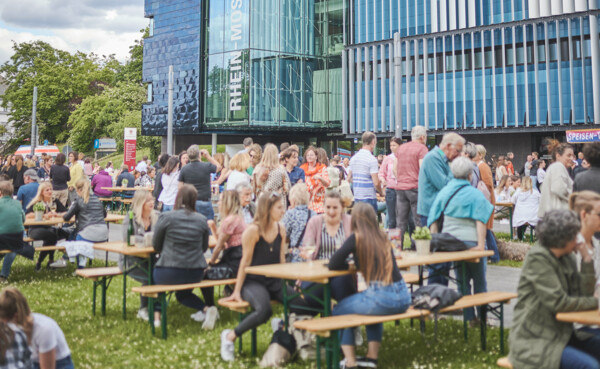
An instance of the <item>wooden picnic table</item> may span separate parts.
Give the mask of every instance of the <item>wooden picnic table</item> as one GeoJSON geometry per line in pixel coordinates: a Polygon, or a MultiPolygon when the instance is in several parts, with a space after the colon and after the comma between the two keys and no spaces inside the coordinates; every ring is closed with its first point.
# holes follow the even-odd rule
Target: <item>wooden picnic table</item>
{"type": "Polygon", "coordinates": [[[582,311],[572,312],[568,312],[558,313],[556,316],[557,320],[562,322],[577,323],[587,325],[600,325],[600,311],[596,309],[594,310],[582,311]]]}
{"type": "Polygon", "coordinates": [[[479,251],[465,250],[467,251],[443,252],[437,252],[426,255],[417,255],[416,252],[406,251],[402,251],[400,255],[401,259],[397,259],[397,264],[400,269],[408,268],[414,266],[422,266],[441,263],[462,261],[471,262],[478,262],[480,258],[491,256],[493,256],[494,252],[490,250],[479,251]]]}
{"type": "Polygon", "coordinates": [[[503,209],[495,210],[494,209],[494,214],[499,213],[505,210],[506,209],[508,209],[510,234],[510,238],[512,241],[513,237],[513,225],[512,227],[513,214],[514,204],[511,202],[496,202],[495,206],[498,207],[503,207],[503,209]]]}
{"type": "MultiPolygon", "coordinates": [[[[74,218],[68,221],[65,220],[61,217],[54,217],[40,221],[36,221],[35,219],[26,219],[24,223],[24,227],[37,226],[52,226],[61,224],[66,223],[70,223],[74,222],[74,218]]],[[[124,221],[124,215],[112,214],[106,214],[105,221],[110,223],[110,222],[114,223],[124,221]]]]}
{"type": "Polygon", "coordinates": [[[104,190],[115,192],[134,191],[140,190],[144,190],[153,191],[153,187],[144,187],[138,186],[136,187],[102,187],[103,191],[104,190]]]}
{"type": "Polygon", "coordinates": [[[329,262],[326,260],[316,260],[312,262],[289,263],[252,266],[246,267],[246,273],[250,274],[259,275],[272,278],[278,278],[288,280],[300,280],[323,284],[327,284],[330,278],[351,274],[355,272],[354,268],[347,270],[337,271],[329,270],[326,264],[329,262]]]}

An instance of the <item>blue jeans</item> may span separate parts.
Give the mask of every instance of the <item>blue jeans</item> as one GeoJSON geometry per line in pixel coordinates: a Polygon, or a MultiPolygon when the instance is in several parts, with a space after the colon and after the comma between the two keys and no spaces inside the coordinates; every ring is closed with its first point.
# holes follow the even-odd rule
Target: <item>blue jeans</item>
{"type": "Polygon", "coordinates": [[[573,335],[564,350],[560,362],[560,369],[596,369],[600,368],[600,334],[595,334],[593,337],[583,341],[578,339],[573,335]]]}
{"type": "Polygon", "coordinates": [[[196,200],[196,211],[201,214],[205,216],[208,220],[214,220],[214,212],[211,201],[202,201],[198,200],[197,202],[196,200]]]}
{"type": "Polygon", "coordinates": [[[494,255],[489,260],[493,263],[497,263],[500,261],[500,257],[499,252],[495,238],[493,233],[489,228],[486,233],[486,249],[494,251],[494,255]]]}
{"type": "MultiPolygon", "coordinates": [[[[185,284],[201,282],[204,276],[204,269],[200,268],[196,269],[189,269],[165,267],[155,267],[153,273],[154,282],[157,284],[165,284],[169,285],[180,284],[185,284]]],[[[203,300],[194,294],[192,290],[184,290],[175,292],[176,299],[184,306],[197,310],[203,310],[206,305],[203,300]]]]}
{"type": "Polygon", "coordinates": [[[538,189],[537,182],[537,176],[535,175],[534,175],[530,176],[530,177],[532,181],[532,184],[533,188],[538,189]]]}
{"type": "MultiPolygon", "coordinates": [[[[471,279],[473,282],[473,293],[478,293],[487,292],[486,272],[487,262],[487,258],[480,258],[479,263],[463,262],[455,262],[455,271],[459,292],[464,295],[471,295],[471,279]],[[466,293],[463,293],[462,289],[463,277],[462,264],[465,268],[466,280],[466,293]]],[[[474,317],[474,308],[465,309],[466,313],[466,319],[471,321],[474,317]]],[[[466,245],[470,247],[475,247],[478,242],[465,242],[466,245]]]]}
{"type": "MultiPolygon", "coordinates": [[[[331,297],[337,301],[341,301],[347,297],[357,293],[356,284],[352,275],[345,275],[347,276],[334,277],[330,279],[331,287],[331,297]]],[[[311,307],[323,309],[323,304],[316,300],[312,295],[322,300],[324,295],[324,289],[323,285],[313,287],[310,291],[311,295],[304,293],[306,304],[311,307]]],[[[316,284],[311,282],[301,282],[302,289],[306,289],[316,284]]],[[[306,312],[307,315],[314,315],[316,312],[306,312]]]]}
{"type": "MultiPolygon", "coordinates": [[[[388,285],[383,285],[377,282],[371,282],[367,290],[348,297],[339,302],[333,309],[332,315],[362,314],[367,315],[390,315],[403,313],[407,310],[411,303],[411,297],[404,280],[388,285]]],[[[366,325],[367,339],[370,342],[381,342],[383,333],[383,324],[366,325]]],[[[341,345],[355,345],[354,338],[353,329],[345,329],[341,331],[340,338],[341,345]]]]}
{"type": "Polygon", "coordinates": [[[166,212],[174,210],[173,209],[174,205],[167,205],[163,204],[162,208],[162,212],[166,212]]]}
{"type": "Polygon", "coordinates": [[[11,270],[12,265],[16,257],[16,253],[14,252],[10,252],[12,253],[5,254],[3,260],[2,267],[0,273],[0,277],[8,278],[9,275],[11,270]]]}
{"type": "MultiPolygon", "coordinates": [[[[70,355],[62,359],[56,361],[55,365],[55,369],[74,369],[74,365],[72,361],[71,357],[70,355]]],[[[34,362],[33,364],[33,368],[36,369],[40,369],[40,367],[39,362],[34,362]]]]}
{"type": "Polygon", "coordinates": [[[385,198],[387,210],[386,217],[387,215],[387,228],[392,229],[396,228],[396,190],[387,188],[385,194],[385,198]]]}
{"type": "Polygon", "coordinates": [[[376,216],[378,213],[378,209],[377,200],[375,199],[355,199],[355,203],[363,202],[364,203],[370,204],[373,208],[375,212],[376,216]]]}

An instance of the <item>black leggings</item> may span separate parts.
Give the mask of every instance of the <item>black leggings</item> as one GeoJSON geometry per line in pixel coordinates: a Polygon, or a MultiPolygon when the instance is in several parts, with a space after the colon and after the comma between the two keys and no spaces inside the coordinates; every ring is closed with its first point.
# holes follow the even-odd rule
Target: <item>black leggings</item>
{"type": "MultiPolygon", "coordinates": [[[[525,234],[526,229],[528,225],[527,224],[517,227],[517,235],[518,239],[522,241],[525,234]]],[[[535,229],[535,227],[531,226],[532,229],[535,229]]]]}
{"type": "MultiPolygon", "coordinates": [[[[254,280],[246,280],[242,288],[241,293],[242,298],[250,304],[253,309],[234,330],[237,337],[241,336],[242,334],[267,322],[272,315],[271,300],[283,302],[283,290],[280,288],[276,290],[268,290],[266,286],[254,280]]],[[[298,297],[289,302],[288,306],[292,304],[298,306],[306,306],[306,302],[302,298],[298,297]]],[[[287,295],[290,296],[295,293],[293,288],[285,284],[284,288],[287,288],[287,295]]],[[[302,309],[290,309],[290,312],[300,312],[302,309]]]]}
{"type": "MultiPolygon", "coordinates": [[[[39,240],[43,241],[43,246],[53,246],[57,244],[58,238],[56,230],[51,228],[33,228],[28,233],[29,237],[35,240],[39,240]]],[[[43,262],[47,255],[49,257],[49,263],[52,263],[54,259],[54,251],[42,251],[39,255],[37,263],[39,266],[43,262]]]]}

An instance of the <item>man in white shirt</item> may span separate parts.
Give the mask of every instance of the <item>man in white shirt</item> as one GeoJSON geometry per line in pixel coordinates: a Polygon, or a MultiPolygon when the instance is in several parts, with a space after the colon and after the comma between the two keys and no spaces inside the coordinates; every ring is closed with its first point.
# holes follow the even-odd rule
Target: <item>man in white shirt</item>
{"type": "Polygon", "coordinates": [[[147,172],[147,164],[148,156],[143,156],[143,159],[136,165],[135,170],[136,170],[141,173],[142,172],[148,173],[147,172]]]}
{"type": "Polygon", "coordinates": [[[365,202],[371,205],[377,214],[377,193],[382,193],[380,180],[378,176],[379,168],[378,160],[373,154],[374,149],[377,141],[374,133],[367,131],[362,134],[362,140],[363,146],[351,159],[349,165],[349,180],[353,185],[353,189],[355,202],[365,202]]]}

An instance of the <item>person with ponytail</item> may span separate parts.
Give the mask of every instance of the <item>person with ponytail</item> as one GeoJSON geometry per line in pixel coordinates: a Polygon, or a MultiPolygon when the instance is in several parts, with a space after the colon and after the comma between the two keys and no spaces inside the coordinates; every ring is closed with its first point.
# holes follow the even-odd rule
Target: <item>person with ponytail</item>
{"type": "MultiPolygon", "coordinates": [[[[346,240],[341,248],[333,254],[329,261],[329,270],[348,270],[347,258],[352,255],[357,269],[364,277],[367,286],[366,290],[343,299],[333,308],[333,315],[361,314],[370,315],[388,315],[404,313],[412,303],[410,294],[396,264],[392,245],[385,234],[380,228],[377,220],[377,216],[372,206],[367,203],[356,203],[352,211],[351,227],[352,235],[346,240]]],[[[376,367],[379,349],[383,334],[383,324],[374,324],[366,327],[368,346],[367,358],[358,359],[355,355],[355,345],[353,329],[344,329],[341,333],[340,341],[345,360],[341,368],[376,367]]]]}
{"type": "MultiPolygon", "coordinates": [[[[63,220],[68,221],[74,216],[76,216],[76,229],[77,235],[75,240],[79,241],[94,242],[102,242],[108,240],[108,228],[104,219],[106,215],[106,210],[96,195],[90,193],[90,182],[85,178],[80,178],[74,185],[75,190],[77,195],[66,213],[63,214],[63,220]]],[[[56,268],[66,267],[66,260],[63,258],[49,266],[56,268]]],[[[80,255],[79,262],[79,267],[84,267],[87,260],[87,258],[80,255]]]]}
{"type": "Polygon", "coordinates": [[[32,313],[25,297],[17,288],[7,287],[0,294],[0,319],[6,323],[11,323],[19,327],[25,333],[31,352],[31,357],[34,369],[73,369],[74,367],[71,357],[71,353],[65,338],[64,334],[58,324],[51,318],[42,314],[36,313],[32,313]]]}
{"type": "Polygon", "coordinates": [[[569,174],[569,170],[574,164],[574,154],[573,147],[566,143],[561,143],[557,140],[550,140],[548,150],[551,154],[554,162],[548,168],[545,175],[544,184],[541,189],[541,196],[538,217],[541,218],[550,210],[559,209],[567,210],[569,196],[572,192],[573,182],[569,174]]]}
{"type": "Polygon", "coordinates": [[[569,198],[569,209],[578,215],[581,223],[580,233],[585,241],[585,247],[580,249],[581,251],[576,254],[578,268],[581,272],[581,261],[587,256],[591,256],[594,262],[596,280],[600,282],[600,242],[593,234],[600,232],[600,194],[592,191],[583,191],[573,193],[569,198]],[[584,255],[584,252],[589,255],[584,255]]]}

